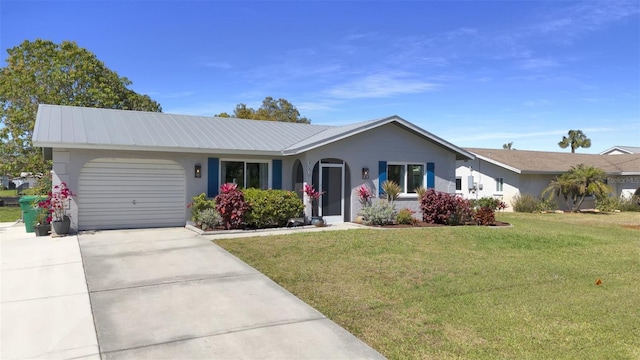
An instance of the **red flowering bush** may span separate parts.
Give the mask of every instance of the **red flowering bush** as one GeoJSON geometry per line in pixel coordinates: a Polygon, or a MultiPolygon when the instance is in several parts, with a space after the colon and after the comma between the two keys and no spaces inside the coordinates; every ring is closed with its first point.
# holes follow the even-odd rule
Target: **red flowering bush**
{"type": "Polygon", "coordinates": [[[59,185],[54,186],[53,191],[48,193],[48,198],[45,200],[38,203],[38,207],[46,210],[50,214],[47,219],[47,223],[53,221],[63,221],[65,217],[68,217],[67,211],[70,205],[70,199],[74,196],[76,196],[67,186],[65,182],[63,182],[59,185]]]}
{"type": "Polygon", "coordinates": [[[226,229],[231,229],[240,228],[244,222],[244,217],[250,208],[249,204],[245,201],[243,193],[238,189],[236,184],[226,183],[221,186],[220,194],[215,197],[216,209],[222,217],[222,222],[226,229]]]}
{"type": "Polygon", "coordinates": [[[482,225],[487,226],[495,224],[495,211],[490,207],[485,206],[477,209],[474,216],[474,220],[477,225],[482,225]]]}
{"type": "Polygon", "coordinates": [[[365,185],[364,184],[362,185],[356,189],[356,193],[362,206],[366,206],[370,205],[371,199],[373,197],[373,193],[371,189],[370,189],[365,185]]]}
{"type": "Polygon", "coordinates": [[[459,196],[442,192],[438,192],[433,189],[428,189],[424,195],[420,200],[420,206],[423,216],[423,221],[429,223],[451,225],[458,225],[467,223],[473,219],[473,211],[470,204],[470,201],[466,200],[459,196]]]}

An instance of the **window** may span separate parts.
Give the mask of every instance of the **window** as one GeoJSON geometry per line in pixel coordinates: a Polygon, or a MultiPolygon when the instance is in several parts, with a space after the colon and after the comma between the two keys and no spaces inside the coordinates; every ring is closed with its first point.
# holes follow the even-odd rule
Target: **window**
{"type": "Polygon", "coordinates": [[[416,193],[415,189],[424,186],[424,165],[420,164],[391,164],[387,166],[387,178],[389,181],[393,181],[400,185],[402,193],[416,193]]]}
{"type": "Polygon", "coordinates": [[[503,192],[503,178],[495,178],[496,186],[496,192],[503,192]]]}
{"type": "Polygon", "coordinates": [[[462,179],[461,177],[457,177],[456,180],[456,191],[462,191],[462,179]]]}
{"type": "Polygon", "coordinates": [[[239,188],[251,188],[268,189],[268,163],[264,162],[225,161],[221,161],[221,179],[223,183],[233,183],[237,184],[239,188]]]}

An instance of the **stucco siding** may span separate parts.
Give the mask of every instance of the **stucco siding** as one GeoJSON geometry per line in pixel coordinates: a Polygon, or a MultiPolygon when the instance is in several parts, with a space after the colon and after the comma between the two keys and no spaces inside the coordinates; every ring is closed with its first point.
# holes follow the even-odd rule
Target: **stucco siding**
{"type": "MultiPolygon", "coordinates": [[[[321,147],[308,152],[303,162],[306,172],[307,160],[313,165],[319,160],[325,158],[335,158],[343,160],[348,166],[350,186],[344,191],[350,203],[344,220],[350,221],[354,220],[360,210],[360,204],[354,192],[360,186],[365,184],[378,195],[378,161],[384,161],[391,162],[425,164],[431,162],[435,164],[435,190],[454,193],[455,187],[455,154],[448,150],[441,147],[407,131],[394,124],[389,124],[336,142],[328,146],[321,147]],[[362,179],[361,171],[363,167],[369,167],[369,179],[362,179]]],[[[407,195],[398,201],[397,210],[406,207],[417,209],[417,195],[407,195]]]]}

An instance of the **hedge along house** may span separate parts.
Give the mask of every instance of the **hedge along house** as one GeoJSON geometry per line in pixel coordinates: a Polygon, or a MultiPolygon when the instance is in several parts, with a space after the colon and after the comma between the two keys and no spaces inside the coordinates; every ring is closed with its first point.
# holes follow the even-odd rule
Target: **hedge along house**
{"type": "MultiPolygon", "coordinates": [[[[614,156],[591,154],[582,154],[563,152],[552,152],[517,150],[464,148],[475,155],[475,159],[458,161],[456,173],[456,192],[468,199],[474,199],[484,197],[491,197],[501,199],[511,206],[506,211],[513,211],[511,200],[518,194],[528,194],[539,197],[543,191],[555,177],[566,172],[573,166],[583,164],[602,169],[607,174],[607,183],[612,187],[614,195],[629,197],[640,187],[640,154],[622,154],[614,156]]],[[[594,198],[588,198],[580,208],[595,208],[594,198]]],[[[566,205],[562,199],[556,199],[559,208],[565,210],[566,205]]]]}
{"type": "MultiPolygon", "coordinates": [[[[193,196],[204,192],[210,197],[217,196],[221,183],[234,182],[243,188],[250,187],[294,190],[302,197],[302,188],[306,182],[324,193],[315,206],[314,212],[324,217],[326,222],[335,223],[354,220],[361,208],[354,190],[363,184],[380,194],[380,184],[387,179],[396,181],[404,188],[398,206],[418,207],[415,186],[425,186],[448,192],[454,192],[456,160],[473,158],[471,154],[397,116],[390,117],[343,126],[328,126],[118,110],[46,105],[40,105],[33,134],[33,145],[51,150],[54,184],[65,182],[78,195],[71,205],[72,228],[80,230],[175,226],[184,226],[191,213],[187,206],[193,196]]],[[[311,216],[311,206],[307,200],[306,216],[311,216]]]]}

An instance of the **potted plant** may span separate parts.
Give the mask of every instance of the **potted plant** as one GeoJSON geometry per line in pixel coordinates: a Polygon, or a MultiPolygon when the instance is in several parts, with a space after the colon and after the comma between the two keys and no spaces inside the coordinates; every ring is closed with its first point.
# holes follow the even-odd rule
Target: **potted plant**
{"type": "Polygon", "coordinates": [[[314,207],[314,202],[317,201],[322,193],[315,190],[313,186],[309,184],[305,184],[303,191],[308,197],[311,201],[312,209],[312,213],[311,224],[320,227],[324,226],[324,219],[320,216],[317,215],[317,209],[315,205],[314,207]]]}
{"type": "Polygon", "coordinates": [[[49,213],[42,210],[39,210],[36,215],[36,218],[34,222],[34,231],[36,236],[48,236],[51,229],[51,225],[50,222],[51,218],[49,213]]]}
{"type": "Polygon", "coordinates": [[[71,198],[76,195],[68,188],[65,182],[63,182],[59,185],[54,186],[53,191],[48,193],[48,198],[38,204],[39,207],[48,211],[51,218],[51,223],[56,234],[60,235],[69,233],[70,225],[70,218],[67,212],[69,208],[71,198]]]}

